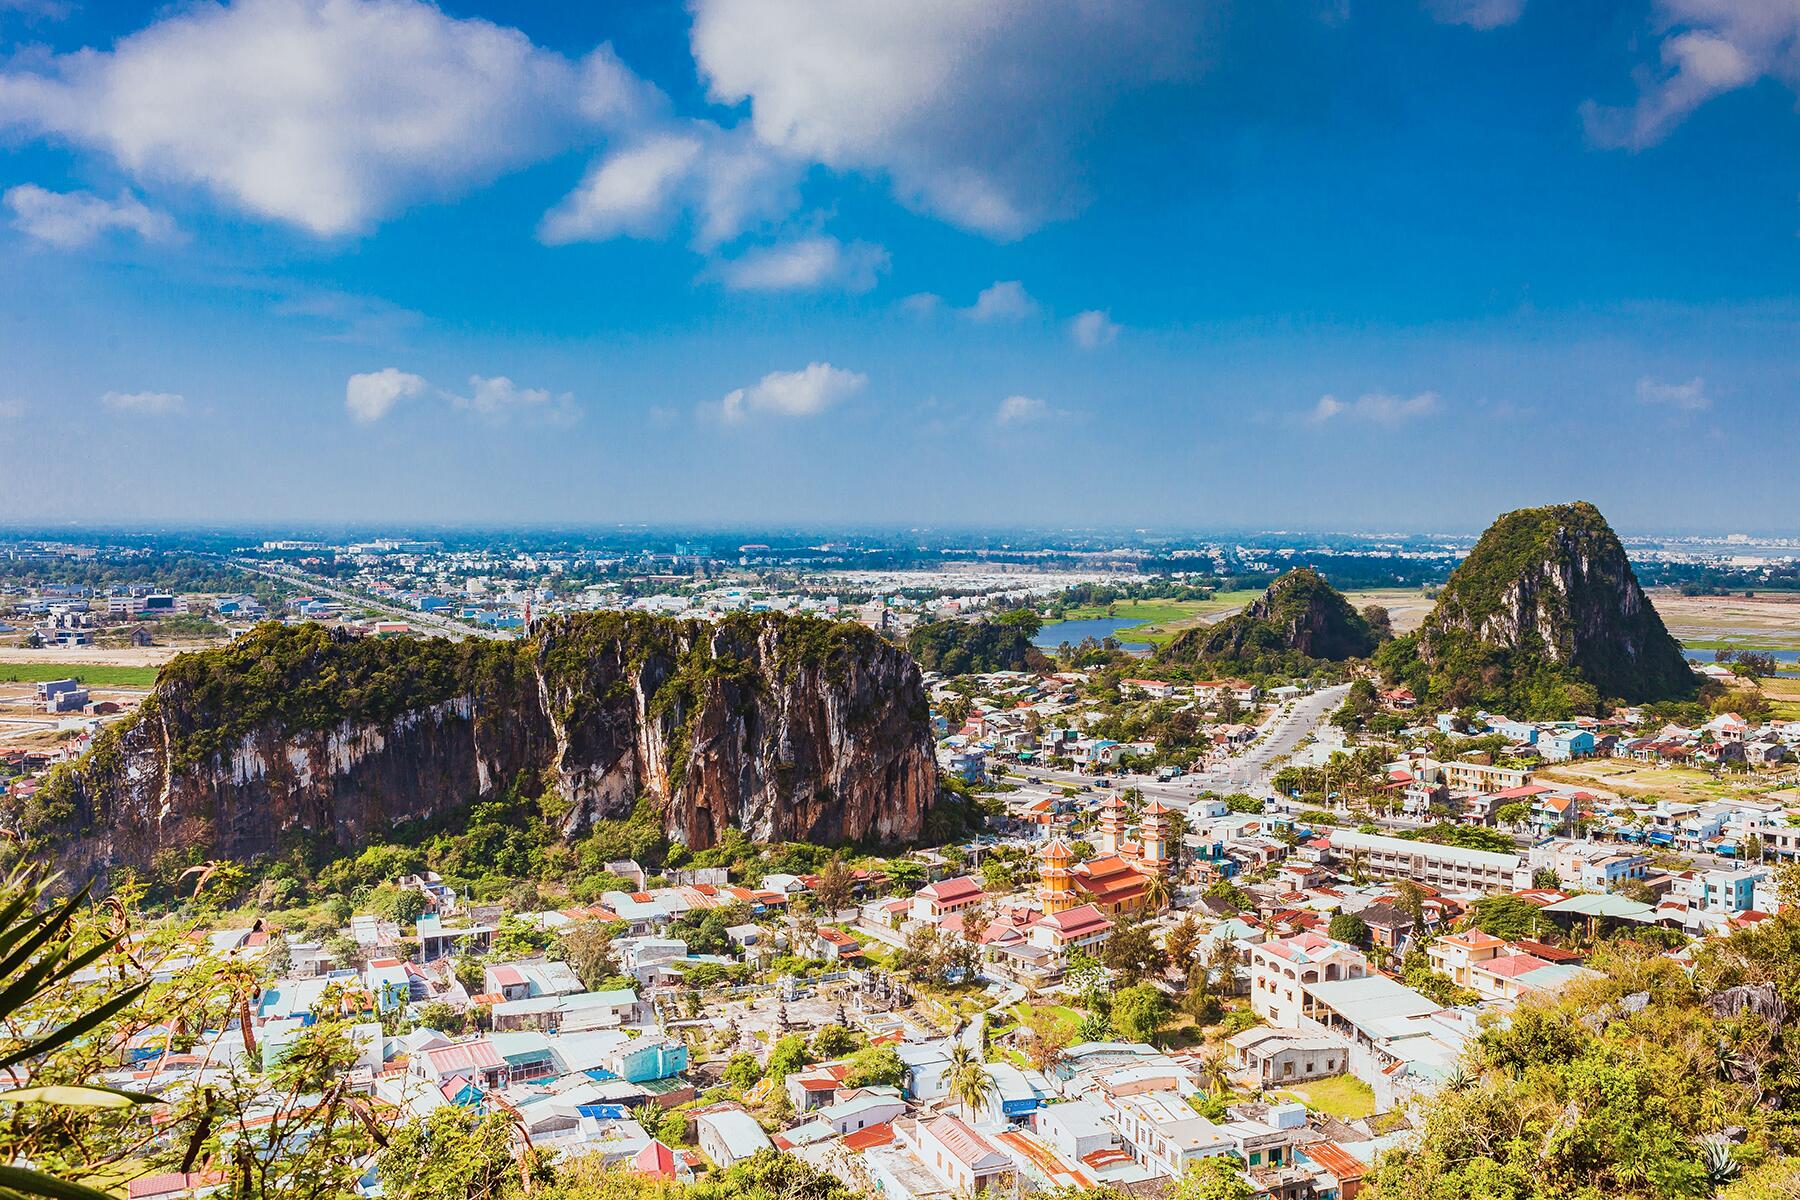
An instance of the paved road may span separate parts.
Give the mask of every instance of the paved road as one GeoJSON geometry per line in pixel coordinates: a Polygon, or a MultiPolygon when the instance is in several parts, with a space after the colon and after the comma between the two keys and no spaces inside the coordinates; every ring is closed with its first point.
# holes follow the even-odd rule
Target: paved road
{"type": "Polygon", "coordinates": [[[456,620],[402,607],[341,588],[331,581],[294,568],[276,567],[250,559],[233,558],[232,564],[244,570],[271,578],[372,611],[386,613],[415,627],[456,639],[471,637],[504,640],[513,637],[511,633],[466,624],[456,620]]]}
{"type": "MultiPolygon", "coordinates": [[[[1277,760],[1291,753],[1306,737],[1316,731],[1342,703],[1349,685],[1339,685],[1303,696],[1279,712],[1256,742],[1223,766],[1207,772],[1182,776],[1171,782],[1159,782],[1147,776],[1115,773],[1109,776],[1115,788],[1137,787],[1145,796],[1185,804],[1203,791],[1266,791],[1277,760]]],[[[1063,785],[1095,787],[1096,776],[1038,767],[1013,768],[1007,778],[1027,789],[1050,793],[1063,785]]]]}
{"type": "Polygon", "coordinates": [[[1305,738],[1324,725],[1335,710],[1342,705],[1350,687],[1346,684],[1327,688],[1301,697],[1288,706],[1274,721],[1274,727],[1244,754],[1228,764],[1232,781],[1241,780],[1253,790],[1266,790],[1278,760],[1292,753],[1305,738]]]}

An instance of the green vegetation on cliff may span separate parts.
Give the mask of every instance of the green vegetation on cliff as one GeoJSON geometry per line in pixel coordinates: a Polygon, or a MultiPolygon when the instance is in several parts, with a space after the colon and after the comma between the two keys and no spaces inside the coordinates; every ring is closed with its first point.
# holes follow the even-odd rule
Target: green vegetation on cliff
{"type": "Polygon", "coordinates": [[[1384,647],[1376,659],[1387,679],[1408,685],[1421,702],[1435,707],[1481,706],[1532,719],[1558,719],[1599,710],[1609,702],[1637,703],[1690,697],[1696,692],[1696,678],[1639,585],[1618,538],[1594,505],[1582,502],[1513,511],[1496,520],[1453,574],[1421,629],[1384,647]]]}
{"type": "MultiPolygon", "coordinates": [[[[227,646],[177,656],[163,669],[156,690],[132,716],[106,728],[82,759],[53,771],[36,794],[9,805],[10,827],[76,871],[98,863],[146,867],[174,855],[254,859],[278,852],[294,830],[332,853],[354,851],[408,825],[441,828],[512,783],[533,808],[519,818],[565,839],[626,815],[635,799],[650,798],[669,839],[707,847],[735,823],[751,822],[767,836],[837,843],[916,836],[931,801],[928,710],[915,668],[897,648],[862,626],[780,614],[734,614],[716,622],[682,621],[636,613],[594,612],[545,619],[517,641],[356,638],[315,625],[264,624],[227,646]]],[[[497,850],[489,865],[502,874],[523,875],[521,865],[497,850]]]]}
{"type": "Polygon", "coordinates": [[[1018,608],[994,620],[930,622],[916,627],[907,638],[907,648],[923,669],[949,676],[1004,671],[1024,671],[1043,664],[1043,656],[1032,647],[1031,639],[1042,625],[1037,613],[1018,608]]]}
{"type": "Polygon", "coordinates": [[[1167,644],[1156,656],[1163,662],[1218,667],[1250,675],[1305,674],[1322,662],[1337,662],[1370,656],[1379,644],[1379,631],[1315,570],[1301,567],[1276,579],[1260,598],[1241,612],[1210,626],[1185,631],[1167,644]]]}

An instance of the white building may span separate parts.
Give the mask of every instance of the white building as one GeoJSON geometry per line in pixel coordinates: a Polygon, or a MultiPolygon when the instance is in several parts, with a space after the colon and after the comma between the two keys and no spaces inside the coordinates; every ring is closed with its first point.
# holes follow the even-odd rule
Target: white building
{"type": "Polygon", "coordinates": [[[1467,849],[1435,843],[1335,829],[1329,834],[1333,856],[1341,863],[1356,859],[1364,873],[1378,877],[1408,879],[1448,891],[1510,891],[1530,886],[1530,868],[1519,854],[1467,849]]]}

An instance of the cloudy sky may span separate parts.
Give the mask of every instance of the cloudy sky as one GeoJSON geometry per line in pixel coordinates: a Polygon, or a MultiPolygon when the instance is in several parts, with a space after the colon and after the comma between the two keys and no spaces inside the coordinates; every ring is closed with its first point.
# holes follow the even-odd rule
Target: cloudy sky
{"type": "Polygon", "coordinates": [[[1510,505],[1587,497],[1632,529],[1795,529],[1800,506],[1800,0],[706,0],[605,4],[302,0],[151,4],[0,0],[0,521],[838,522],[1463,529],[1510,505]]]}

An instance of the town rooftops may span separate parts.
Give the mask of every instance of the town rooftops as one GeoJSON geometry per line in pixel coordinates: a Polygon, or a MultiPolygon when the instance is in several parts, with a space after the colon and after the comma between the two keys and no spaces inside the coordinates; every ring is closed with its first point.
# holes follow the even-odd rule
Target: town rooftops
{"type": "Polygon", "coordinates": [[[952,903],[982,895],[982,888],[971,877],[961,876],[930,884],[920,890],[918,894],[938,903],[952,903]]]}
{"type": "Polygon", "coordinates": [[[842,1146],[851,1153],[859,1153],[875,1147],[892,1144],[895,1139],[893,1127],[889,1121],[854,1131],[844,1136],[841,1141],[842,1146]]]}
{"type": "Polygon", "coordinates": [[[979,1171],[992,1170],[1010,1162],[981,1134],[954,1115],[944,1114],[921,1123],[946,1150],[971,1170],[979,1171]]]}
{"type": "Polygon", "coordinates": [[[1284,939],[1265,943],[1259,948],[1283,959],[1298,963],[1316,962],[1339,952],[1356,952],[1354,947],[1309,930],[1284,939]]]}
{"type": "Polygon", "coordinates": [[[506,1064],[490,1040],[482,1038],[426,1052],[426,1056],[435,1072],[441,1075],[469,1069],[482,1070],[503,1068],[506,1064]]]}
{"type": "Polygon", "coordinates": [[[1111,923],[1093,904],[1084,904],[1060,913],[1047,915],[1042,919],[1042,923],[1058,931],[1063,937],[1073,939],[1100,932],[1111,927],[1111,923]]]}
{"type": "Polygon", "coordinates": [[[1441,940],[1472,950],[1482,950],[1496,948],[1505,944],[1504,940],[1476,928],[1471,928],[1460,932],[1446,935],[1441,940]]]}
{"type": "Polygon", "coordinates": [[[1476,964],[1472,969],[1503,978],[1514,979],[1554,965],[1527,953],[1500,956],[1482,963],[1476,964]]]}

